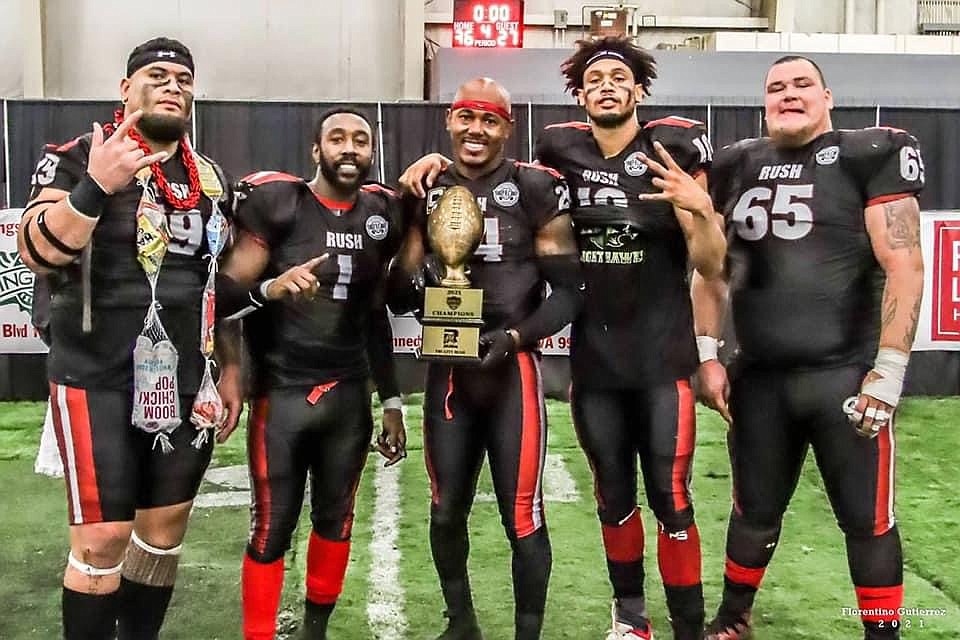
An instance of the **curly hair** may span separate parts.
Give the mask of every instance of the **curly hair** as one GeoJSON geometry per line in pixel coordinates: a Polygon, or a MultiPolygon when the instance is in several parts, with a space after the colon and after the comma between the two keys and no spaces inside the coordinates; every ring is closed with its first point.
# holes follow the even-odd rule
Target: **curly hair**
{"type": "Polygon", "coordinates": [[[567,80],[566,87],[572,94],[583,88],[583,76],[591,59],[605,51],[621,56],[633,73],[636,83],[642,85],[645,94],[650,96],[650,88],[653,79],[657,77],[655,59],[649,52],[633,43],[629,38],[618,36],[608,36],[598,40],[581,40],[576,43],[577,50],[561,64],[561,71],[567,80]]]}

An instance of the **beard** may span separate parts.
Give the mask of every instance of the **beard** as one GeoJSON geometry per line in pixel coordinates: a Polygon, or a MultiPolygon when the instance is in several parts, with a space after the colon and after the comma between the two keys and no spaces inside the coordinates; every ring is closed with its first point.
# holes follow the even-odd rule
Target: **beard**
{"type": "Polygon", "coordinates": [[[344,178],[340,176],[337,170],[339,165],[347,162],[330,162],[326,158],[321,156],[319,166],[322,176],[333,186],[337,189],[346,192],[351,192],[356,190],[368,177],[371,167],[371,163],[363,164],[359,159],[355,159],[351,162],[357,167],[357,175],[353,178],[344,178]]]}
{"type": "Polygon", "coordinates": [[[178,141],[186,134],[188,119],[178,116],[151,114],[144,114],[136,125],[139,130],[147,139],[161,143],[170,143],[178,141]]]}
{"type": "Polygon", "coordinates": [[[615,113],[605,112],[595,115],[588,113],[590,120],[600,128],[609,129],[617,128],[636,115],[636,102],[631,94],[627,93],[626,100],[627,107],[620,113],[615,113]]]}
{"type": "Polygon", "coordinates": [[[606,129],[613,129],[620,126],[634,116],[635,111],[628,110],[622,113],[605,113],[595,116],[590,116],[591,121],[601,128],[606,129]]]}

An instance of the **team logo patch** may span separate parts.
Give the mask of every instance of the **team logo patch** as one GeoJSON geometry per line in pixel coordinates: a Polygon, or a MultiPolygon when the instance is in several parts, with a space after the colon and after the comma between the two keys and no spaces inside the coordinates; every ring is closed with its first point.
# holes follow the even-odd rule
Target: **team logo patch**
{"type": "Polygon", "coordinates": [[[512,182],[507,181],[500,184],[493,189],[493,196],[496,203],[503,207],[509,207],[514,205],[519,201],[520,193],[518,187],[512,182]]]}
{"type": "Polygon", "coordinates": [[[624,162],[624,169],[628,175],[635,177],[643,175],[647,170],[647,166],[640,158],[642,153],[638,152],[634,152],[627,157],[624,162]]]}
{"type": "Polygon", "coordinates": [[[365,226],[367,234],[374,240],[382,240],[388,236],[389,224],[385,218],[377,214],[376,214],[369,217],[366,221],[365,226]]]}
{"type": "Polygon", "coordinates": [[[836,162],[839,156],[839,147],[836,145],[824,148],[817,152],[815,157],[818,165],[830,165],[836,162]]]}

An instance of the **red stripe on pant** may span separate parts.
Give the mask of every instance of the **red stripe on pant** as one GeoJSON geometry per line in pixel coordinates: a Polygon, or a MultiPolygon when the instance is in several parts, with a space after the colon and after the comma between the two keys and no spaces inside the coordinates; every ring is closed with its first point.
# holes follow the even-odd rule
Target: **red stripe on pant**
{"type": "Polygon", "coordinates": [[[541,482],[544,456],[545,427],[543,418],[539,376],[539,372],[533,355],[528,352],[522,352],[517,355],[521,384],[522,412],[521,439],[517,485],[514,507],[514,524],[517,537],[522,538],[532,534],[543,525],[543,507],[541,482]]]}
{"type": "Polygon", "coordinates": [[[423,442],[424,461],[429,480],[431,495],[431,504],[438,505],[440,500],[439,487],[437,482],[435,470],[432,463],[431,453],[429,445],[428,431],[430,427],[428,425],[428,421],[425,416],[422,422],[423,442]]]}
{"type": "Polygon", "coordinates": [[[899,611],[903,603],[903,584],[891,586],[881,587],[855,587],[859,608],[861,612],[861,619],[865,622],[890,622],[901,619],[899,611]]]}
{"type": "Polygon", "coordinates": [[[248,455],[250,471],[254,489],[253,524],[251,532],[251,546],[259,553],[265,553],[271,522],[271,497],[266,446],[265,429],[269,411],[269,400],[264,397],[256,400],[251,413],[248,430],[248,455]]]}
{"type": "Polygon", "coordinates": [[[683,379],[676,382],[678,398],[678,419],[676,444],[672,472],[672,492],[674,504],[674,510],[679,512],[689,508],[690,504],[688,495],[689,485],[689,477],[695,442],[695,399],[688,380],[683,379]]]}
{"type": "Polygon", "coordinates": [[[894,523],[893,508],[893,485],[894,463],[893,454],[895,449],[892,419],[886,426],[882,428],[876,439],[878,446],[877,489],[875,508],[875,519],[873,532],[875,536],[883,535],[890,530],[894,523]]]}
{"type": "Polygon", "coordinates": [[[103,521],[94,457],[90,416],[86,392],[84,389],[73,388],[63,385],[51,384],[51,398],[55,431],[64,468],[68,499],[69,516],[71,524],[94,523],[103,521]]]}
{"type": "Polygon", "coordinates": [[[258,563],[245,553],[242,568],[242,617],[243,635],[245,640],[273,640],[275,636],[277,615],[284,576],[284,561],[282,557],[270,563],[258,563]]]}
{"type": "Polygon", "coordinates": [[[700,540],[697,525],[693,524],[687,529],[676,532],[666,532],[661,525],[658,534],[658,564],[664,585],[680,587],[693,586],[701,583],[701,574],[702,570],[700,540]]]}
{"type": "Polygon", "coordinates": [[[748,586],[754,589],[759,589],[765,573],[766,567],[754,568],[745,567],[739,564],[727,557],[725,567],[725,577],[731,582],[736,584],[748,586]]]}
{"type": "Polygon", "coordinates": [[[359,465],[355,472],[355,478],[350,493],[350,499],[347,507],[347,511],[340,533],[341,539],[347,539],[351,536],[354,519],[354,510],[356,497],[363,470],[366,463],[369,450],[365,449],[359,465]]]}
{"type": "Polygon", "coordinates": [[[306,582],[306,598],[316,604],[332,604],[336,602],[342,590],[350,552],[350,540],[335,541],[322,538],[312,531],[308,543],[306,582]]]}
{"type": "Polygon", "coordinates": [[[626,519],[617,525],[601,524],[601,530],[605,552],[609,561],[624,563],[638,561],[643,558],[644,546],[644,531],[639,508],[635,508],[626,519]]]}

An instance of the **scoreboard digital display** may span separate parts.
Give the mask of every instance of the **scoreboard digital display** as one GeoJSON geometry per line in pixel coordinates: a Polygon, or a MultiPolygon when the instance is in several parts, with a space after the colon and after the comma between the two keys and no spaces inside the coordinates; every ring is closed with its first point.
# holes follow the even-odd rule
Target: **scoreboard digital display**
{"type": "Polygon", "coordinates": [[[454,0],[453,15],[453,47],[458,48],[518,48],[523,46],[524,11],[524,0],[454,0]]]}

